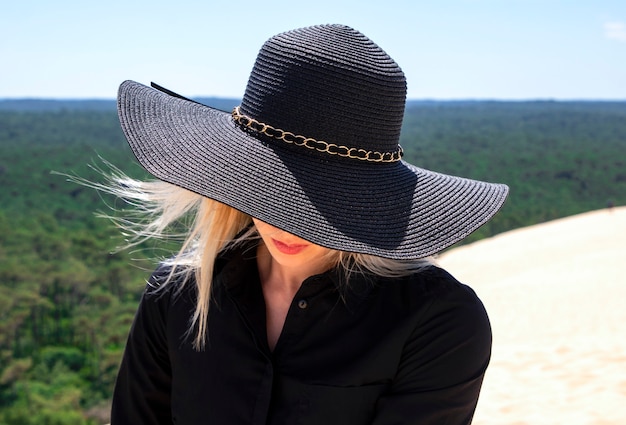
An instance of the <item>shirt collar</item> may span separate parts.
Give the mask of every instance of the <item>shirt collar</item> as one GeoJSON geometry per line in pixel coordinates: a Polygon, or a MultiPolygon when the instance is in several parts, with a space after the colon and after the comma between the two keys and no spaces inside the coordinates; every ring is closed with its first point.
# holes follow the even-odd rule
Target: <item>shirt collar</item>
{"type": "MultiPolygon", "coordinates": [[[[251,240],[221,253],[216,260],[214,275],[214,283],[225,288],[229,293],[239,296],[253,292],[257,295],[261,293],[256,257],[257,240],[251,240]]],[[[379,278],[373,275],[357,271],[348,274],[342,268],[334,268],[321,274],[309,277],[303,283],[306,292],[316,293],[320,288],[329,286],[338,293],[340,298],[350,309],[355,308],[370,295],[371,291],[379,282],[379,278]]]]}

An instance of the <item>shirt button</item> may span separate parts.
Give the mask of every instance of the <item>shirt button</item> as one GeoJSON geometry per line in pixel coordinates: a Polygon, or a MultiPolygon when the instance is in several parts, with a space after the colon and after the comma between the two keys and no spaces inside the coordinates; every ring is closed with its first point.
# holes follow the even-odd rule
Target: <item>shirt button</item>
{"type": "Polygon", "coordinates": [[[300,309],[306,309],[308,307],[308,303],[306,299],[302,299],[298,301],[298,304],[297,304],[300,309]]]}

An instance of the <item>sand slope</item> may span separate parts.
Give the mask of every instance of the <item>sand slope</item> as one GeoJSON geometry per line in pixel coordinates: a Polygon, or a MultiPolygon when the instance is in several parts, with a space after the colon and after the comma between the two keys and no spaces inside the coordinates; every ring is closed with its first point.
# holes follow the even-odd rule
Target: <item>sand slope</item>
{"type": "Polygon", "coordinates": [[[520,425],[569,424],[626,425],[626,207],[583,214],[505,233],[489,239],[448,251],[438,259],[438,263],[458,278],[475,289],[487,307],[493,325],[494,339],[492,362],[486,377],[474,421],[475,425],[506,424],[520,425]]]}

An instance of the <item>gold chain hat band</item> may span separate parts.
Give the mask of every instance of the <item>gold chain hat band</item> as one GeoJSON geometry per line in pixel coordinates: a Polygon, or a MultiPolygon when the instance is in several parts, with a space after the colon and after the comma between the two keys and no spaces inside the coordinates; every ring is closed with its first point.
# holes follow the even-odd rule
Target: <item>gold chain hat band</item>
{"type": "Polygon", "coordinates": [[[276,128],[247,116],[240,113],[240,107],[238,106],[232,110],[232,117],[235,122],[244,128],[280,141],[297,146],[302,146],[320,152],[347,158],[373,162],[381,162],[383,163],[396,162],[402,159],[403,153],[402,147],[398,145],[398,150],[391,152],[386,152],[368,151],[364,149],[347,147],[334,144],[299,135],[280,129],[276,128]]]}

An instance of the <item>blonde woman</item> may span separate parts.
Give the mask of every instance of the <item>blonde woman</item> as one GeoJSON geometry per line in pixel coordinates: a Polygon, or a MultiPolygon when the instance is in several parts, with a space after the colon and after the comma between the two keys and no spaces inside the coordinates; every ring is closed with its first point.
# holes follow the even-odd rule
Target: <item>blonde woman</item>
{"type": "Polygon", "coordinates": [[[490,219],[502,205],[509,189],[505,186],[431,172],[403,161],[399,140],[406,94],[405,77],[398,65],[379,47],[357,30],[341,25],[322,25],[294,30],[274,36],[261,47],[240,106],[228,113],[209,108],[164,89],[127,81],[120,86],[118,104],[121,125],[137,159],[157,180],[145,183],[118,176],[111,191],[133,203],[146,218],[137,228],[124,221],[139,239],[160,236],[182,221],[191,223],[179,254],[161,264],[150,278],[129,335],[113,398],[112,424],[327,424],[470,424],[490,355],[491,333],[486,312],[475,293],[426,258],[459,241],[490,219]]]}

